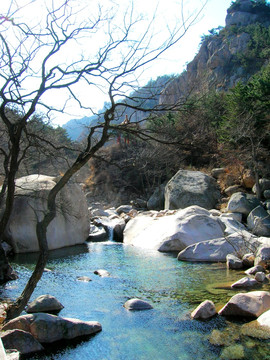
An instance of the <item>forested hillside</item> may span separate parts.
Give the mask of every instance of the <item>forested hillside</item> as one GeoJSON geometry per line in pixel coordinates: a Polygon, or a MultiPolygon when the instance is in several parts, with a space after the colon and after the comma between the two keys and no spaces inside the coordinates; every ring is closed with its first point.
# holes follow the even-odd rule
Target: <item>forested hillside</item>
{"type": "Polygon", "coordinates": [[[153,189],[167,180],[180,168],[192,168],[208,170],[214,167],[230,167],[238,181],[245,169],[249,169],[259,177],[270,175],[269,159],[270,141],[270,68],[269,60],[270,50],[270,5],[264,1],[236,0],[228,10],[225,29],[211,29],[208,35],[203,35],[200,50],[183,74],[171,80],[162,92],[158,102],[163,105],[172,105],[171,111],[151,115],[147,122],[147,128],[158,141],[141,141],[130,136],[128,144],[124,135],[101,153],[108,161],[104,163],[95,158],[91,164],[91,175],[88,180],[89,189],[96,193],[107,193],[110,200],[137,196],[147,198],[153,189]],[[173,105],[177,105],[177,111],[173,111],[173,105]]]}

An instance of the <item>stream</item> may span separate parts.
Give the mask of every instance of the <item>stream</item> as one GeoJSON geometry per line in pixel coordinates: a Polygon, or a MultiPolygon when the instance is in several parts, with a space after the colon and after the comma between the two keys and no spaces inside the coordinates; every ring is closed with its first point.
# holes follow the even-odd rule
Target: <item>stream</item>
{"type": "MultiPolygon", "coordinates": [[[[80,360],[202,360],[215,360],[221,358],[222,347],[210,344],[209,336],[214,329],[222,330],[230,326],[230,322],[223,317],[217,316],[207,321],[191,320],[189,314],[198,304],[207,299],[212,300],[218,309],[226,303],[236,292],[230,289],[230,284],[244,276],[238,271],[228,271],[224,264],[212,264],[179,262],[174,254],[166,254],[155,251],[144,250],[112,241],[86,244],[52,251],[47,267],[51,272],[45,272],[31,299],[43,294],[52,294],[65,306],[59,316],[98,321],[102,324],[103,330],[95,336],[48,346],[45,353],[27,357],[27,359],[80,360]],[[125,301],[133,297],[140,298],[151,303],[153,310],[131,312],[122,307],[125,301]],[[105,269],[110,273],[111,277],[100,277],[93,272],[99,269],[105,269]],[[77,276],[88,276],[93,280],[89,282],[79,282],[77,276]]],[[[36,254],[19,254],[13,260],[13,265],[19,274],[19,280],[7,283],[0,291],[0,297],[13,299],[20,294],[34,267],[36,254]]],[[[245,347],[245,359],[261,360],[269,358],[269,341],[259,341],[252,339],[241,339],[237,341],[245,347]]]]}

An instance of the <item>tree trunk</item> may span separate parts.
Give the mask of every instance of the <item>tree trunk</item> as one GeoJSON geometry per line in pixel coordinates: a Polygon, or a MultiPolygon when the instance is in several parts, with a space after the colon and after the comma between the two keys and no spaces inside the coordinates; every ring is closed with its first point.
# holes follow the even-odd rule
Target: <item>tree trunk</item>
{"type": "Polygon", "coordinates": [[[46,223],[47,219],[46,214],[44,218],[41,222],[37,222],[36,231],[37,235],[40,249],[40,253],[35,269],[27,283],[22,293],[12,305],[8,308],[7,313],[6,322],[20,315],[26,306],[34,290],[44,271],[47,262],[48,256],[48,250],[47,239],[46,235],[47,227],[46,223]]]}

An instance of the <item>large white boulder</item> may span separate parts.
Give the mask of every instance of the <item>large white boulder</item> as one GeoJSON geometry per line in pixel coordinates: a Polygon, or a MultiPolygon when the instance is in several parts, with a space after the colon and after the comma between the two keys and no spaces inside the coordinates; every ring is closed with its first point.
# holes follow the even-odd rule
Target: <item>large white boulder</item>
{"type": "Polygon", "coordinates": [[[225,227],[221,221],[216,217],[212,217],[209,211],[198,206],[191,206],[185,209],[179,210],[170,215],[160,216],[160,213],[155,212],[143,213],[130,220],[126,226],[124,233],[124,243],[148,249],[154,249],[163,252],[180,251],[190,245],[205,240],[219,238],[223,236],[225,227]]]}
{"type": "Polygon", "coordinates": [[[218,202],[219,202],[221,195],[216,182],[215,179],[199,171],[179,170],[171,179],[167,184],[165,188],[165,209],[183,209],[189,206],[197,205],[209,210],[215,207],[218,202]]]}
{"type": "MultiPolygon", "coordinates": [[[[50,190],[55,186],[57,179],[53,177],[42,175],[31,175],[16,180],[16,186],[14,204],[10,219],[4,234],[4,238],[13,248],[15,253],[38,252],[39,248],[36,233],[36,227],[37,221],[42,219],[47,207],[46,199],[50,190]]],[[[86,200],[83,192],[80,186],[75,183],[68,183],[60,192],[57,197],[57,213],[55,218],[48,227],[47,236],[49,250],[70,246],[83,243],[88,238],[90,225],[86,200]]]]}
{"type": "Polygon", "coordinates": [[[256,243],[257,239],[247,232],[243,232],[241,233],[235,233],[228,236],[217,239],[203,241],[198,243],[193,244],[189,246],[183,250],[178,254],[178,260],[185,261],[191,261],[214,262],[226,262],[226,258],[228,254],[235,254],[244,253],[251,247],[256,243]]]}

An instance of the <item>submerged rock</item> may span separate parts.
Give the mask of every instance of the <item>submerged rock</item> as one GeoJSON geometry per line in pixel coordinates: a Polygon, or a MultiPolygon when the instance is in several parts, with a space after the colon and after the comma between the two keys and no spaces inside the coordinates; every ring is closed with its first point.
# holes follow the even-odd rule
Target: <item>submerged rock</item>
{"type": "Polygon", "coordinates": [[[244,349],[243,345],[239,344],[234,344],[224,348],[221,352],[220,359],[233,360],[244,359],[245,357],[244,349]]]}
{"type": "Polygon", "coordinates": [[[124,305],[124,307],[128,310],[146,310],[153,309],[153,307],[147,302],[143,300],[136,298],[135,298],[127,301],[126,302],[124,305]]]}
{"type": "Polygon", "coordinates": [[[256,320],[243,325],[241,328],[241,334],[247,336],[254,338],[260,339],[262,340],[266,340],[270,339],[270,327],[266,325],[260,324],[258,320],[262,317],[265,313],[264,313],[256,320]]]}
{"type": "Polygon", "coordinates": [[[90,278],[87,276],[79,276],[78,275],[77,280],[83,282],[88,282],[92,281],[91,278],[90,278]]]}

